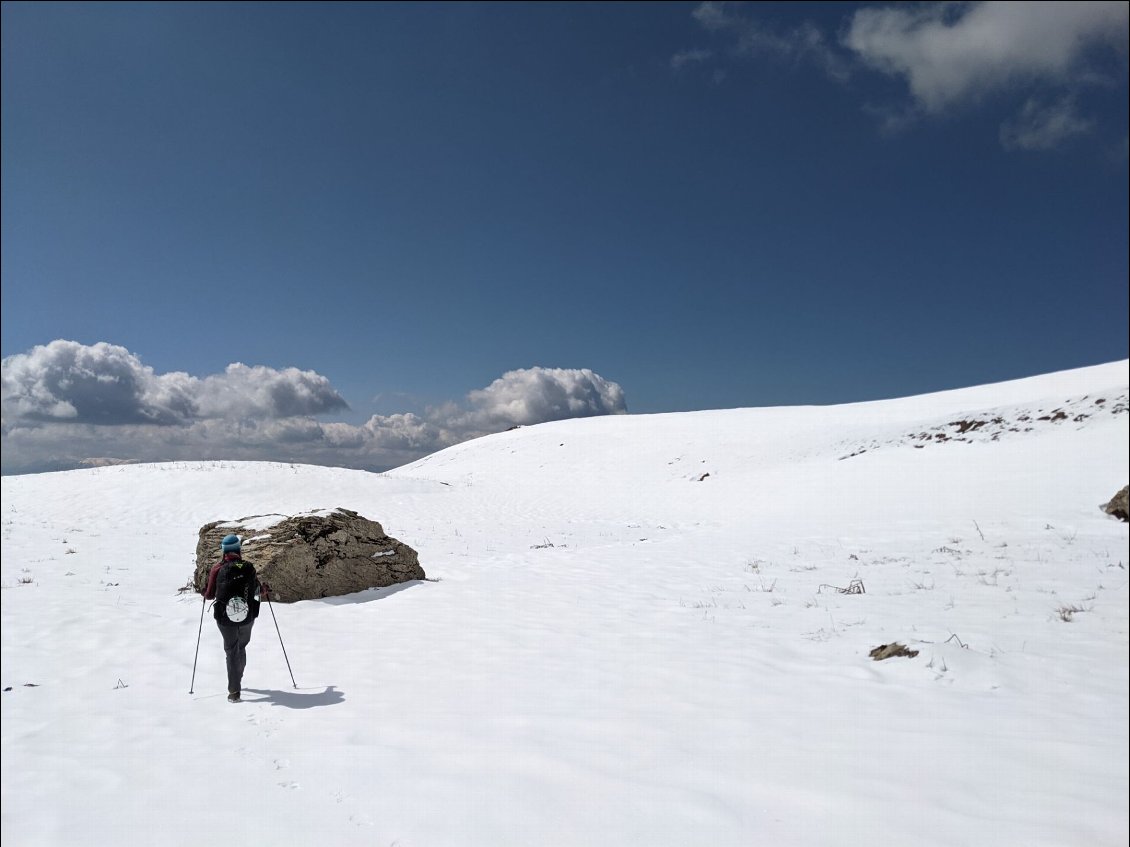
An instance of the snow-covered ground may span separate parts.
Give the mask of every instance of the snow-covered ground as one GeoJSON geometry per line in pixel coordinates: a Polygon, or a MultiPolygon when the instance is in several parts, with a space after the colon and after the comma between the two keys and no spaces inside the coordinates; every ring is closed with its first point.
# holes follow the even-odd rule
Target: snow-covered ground
{"type": "Polygon", "coordinates": [[[2,479],[2,832],[4,844],[484,845],[1126,845],[1128,836],[1128,529],[1098,508],[1128,481],[1127,361],[1009,383],[878,403],[595,418],[528,427],[465,443],[388,474],[266,463],[180,463],[103,468],[2,479]],[[202,604],[198,595],[177,593],[191,576],[197,530],[211,520],[341,506],[359,511],[417,550],[430,580],[338,599],[273,607],[298,688],[292,684],[269,611],[255,625],[242,704],[226,703],[222,648],[210,615],[205,618],[193,695],[189,691],[202,604]],[[896,640],[919,652],[917,657],[871,661],[869,650],[896,640]]]}

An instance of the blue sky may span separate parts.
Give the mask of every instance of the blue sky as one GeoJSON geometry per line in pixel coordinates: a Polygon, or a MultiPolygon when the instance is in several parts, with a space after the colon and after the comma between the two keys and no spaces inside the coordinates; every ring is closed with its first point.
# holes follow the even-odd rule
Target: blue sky
{"type": "Polygon", "coordinates": [[[3,472],[72,466],[83,459],[265,458],[383,468],[482,432],[566,416],[880,399],[1125,359],[1128,346],[1127,4],[517,4],[263,3],[55,4],[3,3],[3,472]]]}

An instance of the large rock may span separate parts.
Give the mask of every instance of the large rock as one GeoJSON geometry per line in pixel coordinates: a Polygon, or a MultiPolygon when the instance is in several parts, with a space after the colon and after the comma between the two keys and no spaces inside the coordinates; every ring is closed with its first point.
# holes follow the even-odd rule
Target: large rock
{"type": "Polygon", "coordinates": [[[1103,508],[1104,512],[1117,518],[1124,522],[1130,522],[1130,511],[1128,511],[1128,503],[1130,486],[1124,486],[1103,508]]]}
{"type": "Polygon", "coordinates": [[[243,538],[242,555],[255,566],[261,581],[269,584],[271,601],[285,602],[338,596],[425,578],[416,550],[385,534],[380,524],[347,509],[340,508],[289,516],[271,515],[242,518],[236,521],[215,521],[202,527],[199,533],[193,584],[198,592],[203,592],[209,570],[220,558],[220,540],[232,532],[243,538]]]}

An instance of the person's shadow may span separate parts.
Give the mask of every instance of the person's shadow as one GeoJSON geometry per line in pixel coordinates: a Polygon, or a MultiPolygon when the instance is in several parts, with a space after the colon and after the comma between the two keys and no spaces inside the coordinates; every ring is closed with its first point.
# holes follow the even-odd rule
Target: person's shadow
{"type": "Polygon", "coordinates": [[[292,709],[305,709],[338,704],[344,701],[344,693],[336,690],[335,686],[327,686],[323,692],[305,694],[298,691],[289,691],[254,689],[244,689],[244,694],[250,694],[261,695],[245,702],[267,702],[274,706],[280,706],[292,709]]]}

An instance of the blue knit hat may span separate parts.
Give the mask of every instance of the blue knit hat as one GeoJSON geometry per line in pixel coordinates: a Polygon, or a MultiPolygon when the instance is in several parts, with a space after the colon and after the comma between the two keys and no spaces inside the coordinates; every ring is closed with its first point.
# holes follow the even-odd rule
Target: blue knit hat
{"type": "Polygon", "coordinates": [[[222,539],[221,546],[222,552],[227,553],[239,553],[241,550],[241,540],[236,534],[229,534],[222,539]]]}

